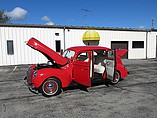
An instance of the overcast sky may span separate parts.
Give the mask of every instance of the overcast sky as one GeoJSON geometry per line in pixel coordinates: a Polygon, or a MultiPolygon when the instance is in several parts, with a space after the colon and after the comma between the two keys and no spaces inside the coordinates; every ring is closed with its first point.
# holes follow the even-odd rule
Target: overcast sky
{"type": "Polygon", "coordinates": [[[11,17],[11,21],[12,23],[21,24],[39,24],[54,25],[54,24],[58,25],[83,26],[88,25],[86,26],[104,27],[108,27],[131,28],[151,28],[152,26],[152,19],[155,19],[154,20],[153,24],[156,29],[157,27],[157,22],[156,24],[157,16],[157,0],[0,0],[0,10],[5,10],[5,14],[11,17]]]}

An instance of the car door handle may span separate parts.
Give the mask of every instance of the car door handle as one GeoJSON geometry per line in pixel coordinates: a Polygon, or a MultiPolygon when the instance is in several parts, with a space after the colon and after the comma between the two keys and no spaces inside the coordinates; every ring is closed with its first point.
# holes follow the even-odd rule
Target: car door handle
{"type": "Polygon", "coordinates": [[[89,68],[83,68],[85,69],[81,69],[84,70],[89,70],[89,68]]]}
{"type": "Polygon", "coordinates": [[[110,62],[106,62],[107,67],[109,64],[110,66],[110,62]]]}

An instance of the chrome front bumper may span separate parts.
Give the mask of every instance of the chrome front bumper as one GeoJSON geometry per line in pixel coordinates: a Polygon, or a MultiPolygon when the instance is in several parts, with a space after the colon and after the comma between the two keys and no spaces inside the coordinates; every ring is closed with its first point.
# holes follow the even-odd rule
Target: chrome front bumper
{"type": "Polygon", "coordinates": [[[38,93],[38,89],[37,89],[31,84],[30,79],[31,76],[30,76],[33,70],[29,68],[28,68],[27,72],[27,76],[25,77],[23,81],[24,81],[24,84],[28,87],[30,91],[37,94],[38,93]]]}

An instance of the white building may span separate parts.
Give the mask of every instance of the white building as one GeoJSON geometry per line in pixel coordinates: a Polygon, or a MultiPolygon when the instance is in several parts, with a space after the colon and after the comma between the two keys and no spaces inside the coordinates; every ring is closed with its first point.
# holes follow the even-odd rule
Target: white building
{"type": "Polygon", "coordinates": [[[83,36],[86,31],[94,30],[98,33],[100,37],[99,46],[103,46],[111,48],[124,48],[129,50],[127,55],[125,55],[125,58],[132,59],[137,59],[156,58],[157,56],[157,30],[147,30],[133,29],[113,28],[91,27],[85,27],[63,26],[58,26],[36,25],[30,25],[0,24],[0,66],[7,65],[29,64],[36,63],[46,62],[46,58],[43,55],[27,46],[26,43],[31,37],[34,37],[54,50],[58,52],[62,49],[64,50],[65,49],[72,46],[85,45],[82,40],[83,36]]]}

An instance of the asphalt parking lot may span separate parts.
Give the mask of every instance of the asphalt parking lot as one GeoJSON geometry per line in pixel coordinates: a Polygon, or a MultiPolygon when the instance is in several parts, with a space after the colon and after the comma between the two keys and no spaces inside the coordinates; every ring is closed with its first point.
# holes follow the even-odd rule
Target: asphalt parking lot
{"type": "Polygon", "coordinates": [[[88,92],[76,88],[63,91],[60,95],[48,98],[43,97],[41,94],[37,94],[31,93],[23,83],[23,79],[26,75],[27,65],[19,66],[12,66],[0,67],[0,118],[54,118],[52,117],[59,118],[104,118],[157,118],[157,59],[150,59],[148,60],[123,60],[124,64],[130,73],[128,77],[121,81],[116,85],[108,87],[105,85],[101,85],[95,86],[88,88],[88,92]]]}

